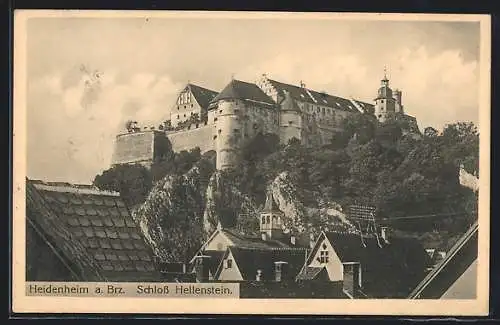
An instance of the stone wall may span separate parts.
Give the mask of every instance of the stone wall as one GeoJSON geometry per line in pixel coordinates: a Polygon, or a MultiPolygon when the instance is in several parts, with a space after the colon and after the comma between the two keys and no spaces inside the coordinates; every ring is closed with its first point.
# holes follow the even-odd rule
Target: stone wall
{"type": "Polygon", "coordinates": [[[168,133],[167,132],[167,136],[171,143],[173,151],[178,152],[185,150],[189,150],[199,146],[202,153],[212,150],[215,150],[215,142],[213,138],[213,134],[214,130],[213,125],[204,125],[197,128],[192,125],[190,130],[184,130],[176,132],[168,133]]]}
{"type": "Polygon", "coordinates": [[[121,134],[116,137],[112,162],[113,165],[118,164],[122,164],[138,162],[145,162],[152,161],[154,152],[154,143],[155,131],[146,131],[142,132],[136,132],[121,134]]]}

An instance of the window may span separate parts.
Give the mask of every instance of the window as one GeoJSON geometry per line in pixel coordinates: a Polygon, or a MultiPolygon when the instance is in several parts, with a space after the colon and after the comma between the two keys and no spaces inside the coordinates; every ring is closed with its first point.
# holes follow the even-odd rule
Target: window
{"type": "Polygon", "coordinates": [[[222,110],[219,110],[219,113],[222,113],[222,110]]]}
{"type": "Polygon", "coordinates": [[[216,140],[217,139],[217,135],[214,135],[213,138],[213,140],[216,140]]]}
{"type": "Polygon", "coordinates": [[[262,225],[263,224],[267,223],[265,221],[265,216],[262,216],[261,221],[262,225]]]}
{"type": "Polygon", "coordinates": [[[193,108],[193,104],[191,104],[191,108],[193,108]]]}
{"type": "Polygon", "coordinates": [[[320,253],[320,262],[321,264],[325,264],[328,263],[328,250],[321,250],[320,253]]]}
{"type": "Polygon", "coordinates": [[[317,107],[317,113],[320,113],[320,107],[317,107]]]}
{"type": "Polygon", "coordinates": [[[280,263],[276,263],[276,272],[281,272],[282,268],[281,266],[283,265],[280,263]]]}
{"type": "Polygon", "coordinates": [[[233,129],[234,134],[235,133],[239,133],[239,129],[233,129]]]}
{"type": "Polygon", "coordinates": [[[270,222],[270,216],[268,216],[270,215],[266,216],[266,223],[269,224],[270,222]]]}
{"type": "Polygon", "coordinates": [[[177,119],[181,118],[179,117],[181,116],[177,115],[177,119]]]}
{"type": "Polygon", "coordinates": [[[177,106],[178,111],[180,108],[180,106],[177,106]]]}
{"type": "Polygon", "coordinates": [[[226,262],[226,268],[232,268],[232,260],[230,259],[229,258],[226,262]]]}
{"type": "Polygon", "coordinates": [[[215,116],[214,121],[215,122],[218,120],[215,116]]]}
{"type": "Polygon", "coordinates": [[[185,117],[186,117],[186,114],[182,115],[185,117]]]}
{"type": "Polygon", "coordinates": [[[293,123],[293,121],[289,121],[289,125],[292,125],[293,123]]]}
{"type": "Polygon", "coordinates": [[[218,134],[221,134],[221,129],[219,129],[218,132],[218,134]]]}
{"type": "Polygon", "coordinates": [[[322,113],[324,116],[325,112],[325,107],[322,107],[322,113]]]}

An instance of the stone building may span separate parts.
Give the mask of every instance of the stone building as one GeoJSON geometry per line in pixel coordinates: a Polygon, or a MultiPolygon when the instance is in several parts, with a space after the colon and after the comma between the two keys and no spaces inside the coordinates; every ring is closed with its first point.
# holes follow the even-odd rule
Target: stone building
{"type": "Polygon", "coordinates": [[[131,129],[126,133],[117,135],[113,164],[134,163],[150,164],[161,152],[155,144],[168,138],[174,151],[189,150],[199,146],[202,153],[215,150],[217,158],[217,169],[225,169],[233,167],[237,161],[239,148],[243,142],[259,133],[278,135],[282,143],[286,143],[294,137],[307,146],[319,146],[327,144],[335,137],[336,133],[342,131],[342,121],[355,114],[374,114],[381,123],[385,122],[393,117],[405,120],[412,132],[419,132],[415,118],[404,113],[402,102],[402,91],[390,89],[388,77],[384,74],[377,96],[372,104],[351,98],[348,99],[309,89],[302,81],[299,86],[284,83],[271,79],[264,75],[255,83],[251,83],[232,79],[220,93],[189,83],[180,93],[170,114],[170,119],[161,125],[158,132],[151,130],[131,129]]]}

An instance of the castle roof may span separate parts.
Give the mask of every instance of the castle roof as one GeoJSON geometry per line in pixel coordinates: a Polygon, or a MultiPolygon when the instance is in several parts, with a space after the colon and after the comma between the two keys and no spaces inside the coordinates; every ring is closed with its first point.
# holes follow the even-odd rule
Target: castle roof
{"type": "Polygon", "coordinates": [[[40,234],[49,247],[53,247],[56,254],[66,261],[78,281],[154,281],[160,278],[152,259],[152,254],[131,215],[128,208],[117,193],[100,191],[90,186],[61,183],[55,183],[27,180],[26,185],[27,205],[26,210],[27,222],[40,234]]]}
{"type": "Polygon", "coordinates": [[[271,106],[275,105],[274,101],[268,96],[255,84],[242,81],[238,80],[232,80],[211,102],[216,102],[220,100],[229,99],[236,99],[247,100],[271,106]]]}
{"type": "MultiPolygon", "coordinates": [[[[354,112],[358,111],[354,104],[348,99],[343,98],[331,95],[324,92],[320,92],[294,85],[288,84],[274,80],[268,79],[272,86],[277,90],[278,94],[282,101],[286,99],[285,91],[286,92],[290,93],[290,96],[297,101],[305,102],[318,105],[322,105],[345,111],[354,112]]],[[[364,105],[371,105],[366,103],[360,102],[364,105]]]]}
{"type": "Polygon", "coordinates": [[[284,111],[296,111],[300,112],[300,109],[296,102],[288,91],[285,91],[285,97],[281,104],[281,110],[284,111]]]}
{"type": "Polygon", "coordinates": [[[190,83],[185,87],[187,87],[194,97],[200,106],[206,109],[209,105],[212,99],[213,99],[217,96],[218,92],[202,87],[190,83]]]}

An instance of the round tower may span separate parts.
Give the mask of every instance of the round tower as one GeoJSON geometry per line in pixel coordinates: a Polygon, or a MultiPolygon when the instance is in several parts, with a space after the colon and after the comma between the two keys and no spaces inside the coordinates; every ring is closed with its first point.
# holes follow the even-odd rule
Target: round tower
{"type": "Polygon", "coordinates": [[[384,70],[384,76],[381,81],[381,85],[378,91],[377,97],[375,99],[375,112],[374,110],[375,115],[380,122],[385,122],[388,118],[394,114],[396,109],[395,100],[393,97],[392,89],[389,86],[389,81],[384,70]]]}
{"type": "Polygon", "coordinates": [[[239,97],[236,90],[237,86],[234,79],[212,100],[216,104],[214,114],[215,126],[214,130],[215,148],[217,154],[216,159],[216,168],[219,170],[229,169],[234,167],[238,158],[238,151],[243,133],[241,122],[239,117],[240,113],[244,108],[244,102],[239,97]]]}
{"type": "Polygon", "coordinates": [[[284,99],[280,105],[280,139],[282,143],[287,144],[289,140],[295,137],[302,142],[303,138],[302,134],[303,124],[302,115],[300,109],[295,101],[290,94],[290,93],[285,90],[285,95],[284,99]]]}
{"type": "Polygon", "coordinates": [[[217,136],[216,141],[216,150],[217,154],[216,165],[216,169],[221,170],[231,168],[235,165],[238,155],[238,150],[242,135],[241,125],[235,110],[239,106],[244,105],[237,99],[228,99],[224,100],[220,100],[217,107],[218,119],[216,123],[217,136]]]}

